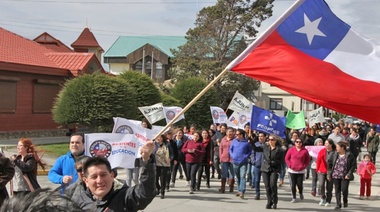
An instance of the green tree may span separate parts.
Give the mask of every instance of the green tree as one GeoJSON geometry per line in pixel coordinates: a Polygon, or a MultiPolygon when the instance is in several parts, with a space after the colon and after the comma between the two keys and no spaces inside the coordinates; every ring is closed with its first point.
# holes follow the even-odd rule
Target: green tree
{"type": "Polygon", "coordinates": [[[135,97],[130,86],[125,80],[101,74],[94,74],[90,75],[85,75],[70,80],[66,82],[63,88],[60,92],[53,106],[53,118],[57,124],[78,124],[90,127],[92,132],[107,132],[112,130],[113,124],[113,117],[133,117],[137,112],[135,97]]]}
{"type": "MultiPolygon", "coordinates": [[[[201,10],[195,23],[195,27],[187,32],[187,43],[182,46],[177,50],[172,50],[174,55],[173,64],[170,74],[171,78],[183,79],[193,76],[198,76],[208,81],[212,80],[237,56],[246,48],[247,44],[245,37],[252,38],[256,36],[257,32],[256,27],[260,26],[261,22],[268,18],[272,15],[273,0],[259,0],[255,1],[243,0],[218,0],[214,6],[206,7],[201,10]]],[[[227,73],[215,85],[218,95],[226,97],[221,100],[221,106],[227,106],[236,90],[249,98],[251,97],[253,90],[257,90],[258,82],[245,76],[233,73],[227,73]]]]}
{"type": "MultiPolygon", "coordinates": [[[[127,82],[131,87],[132,88],[136,98],[136,106],[139,107],[151,105],[161,102],[161,98],[159,89],[155,86],[152,80],[146,75],[142,73],[135,71],[125,71],[120,75],[118,76],[127,82]]],[[[139,120],[143,118],[143,114],[139,113],[136,114],[134,119],[138,119],[139,120]]]]}
{"type": "MultiPolygon", "coordinates": [[[[204,128],[208,127],[212,121],[210,110],[210,106],[217,105],[219,101],[215,88],[212,88],[206,92],[189,110],[185,112],[185,121],[187,125],[193,124],[193,123],[197,125],[199,129],[203,127],[204,128]]],[[[178,82],[175,86],[171,91],[172,96],[179,100],[181,105],[186,106],[203,88],[207,86],[207,82],[199,77],[192,77],[178,82]]]]}

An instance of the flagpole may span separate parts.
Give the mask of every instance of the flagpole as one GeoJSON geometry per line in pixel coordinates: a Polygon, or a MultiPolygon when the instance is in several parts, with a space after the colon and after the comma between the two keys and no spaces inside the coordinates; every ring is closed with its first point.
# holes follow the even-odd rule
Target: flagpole
{"type": "Polygon", "coordinates": [[[286,11],[268,28],[264,31],[265,32],[254,41],[236,58],[225,68],[229,70],[233,67],[240,63],[258,46],[279,26],[282,22],[300,6],[305,0],[298,0],[286,11]]]}
{"type": "Polygon", "coordinates": [[[153,140],[155,139],[168,129],[169,127],[170,126],[182,115],[198,100],[213,86],[216,82],[220,80],[220,78],[229,70],[225,69],[213,80],[190,102],[183,108],[181,112],[176,115],[159,133],[155,136],[153,140]]]}

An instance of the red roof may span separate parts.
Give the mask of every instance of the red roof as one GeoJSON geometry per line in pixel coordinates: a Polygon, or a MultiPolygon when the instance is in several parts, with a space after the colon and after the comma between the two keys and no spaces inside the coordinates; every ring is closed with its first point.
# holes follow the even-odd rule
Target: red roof
{"type": "Polygon", "coordinates": [[[56,63],[60,68],[69,69],[70,71],[74,71],[81,70],[85,69],[92,57],[96,57],[94,53],[61,53],[53,52],[47,54],[48,58],[56,63]]]}
{"type": "Polygon", "coordinates": [[[0,62],[20,64],[36,66],[50,67],[57,68],[57,65],[52,61],[47,58],[46,53],[53,51],[50,50],[37,43],[6,30],[0,27],[0,62]]]}
{"type": "Polygon", "coordinates": [[[46,47],[47,48],[57,52],[73,52],[72,49],[71,49],[59,40],[55,38],[46,32],[44,32],[33,40],[34,41],[46,47]]]}
{"type": "Polygon", "coordinates": [[[38,43],[20,36],[4,29],[0,27],[0,69],[9,70],[40,73],[47,74],[60,74],[69,75],[70,73],[75,76],[83,72],[86,72],[89,65],[94,63],[90,61],[95,61],[97,67],[104,71],[99,61],[94,53],[57,52],[47,48],[38,43]]]}
{"type": "Polygon", "coordinates": [[[86,27],[82,32],[76,41],[75,41],[70,45],[74,48],[79,47],[96,47],[101,48],[102,52],[103,50],[100,46],[92,32],[86,27]]]}

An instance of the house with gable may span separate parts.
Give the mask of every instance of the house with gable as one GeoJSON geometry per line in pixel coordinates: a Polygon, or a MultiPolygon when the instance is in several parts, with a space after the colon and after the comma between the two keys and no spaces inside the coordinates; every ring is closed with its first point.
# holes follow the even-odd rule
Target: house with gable
{"type": "Polygon", "coordinates": [[[151,79],[159,81],[164,81],[170,78],[167,73],[171,66],[170,58],[173,58],[173,54],[171,53],[171,49],[178,49],[178,47],[184,45],[187,41],[184,36],[120,36],[113,44],[104,55],[104,63],[108,64],[110,73],[117,75],[125,71],[132,70],[147,74],[151,79]]]}
{"type": "Polygon", "coordinates": [[[94,36],[88,36],[89,29],[85,28],[83,32],[72,45],[73,50],[46,32],[41,34],[33,40],[30,40],[0,27],[0,132],[26,132],[55,130],[59,126],[52,120],[52,107],[55,99],[65,81],[71,78],[85,74],[90,74],[96,72],[101,72],[105,73],[99,59],[102,51],[94,36]]]}

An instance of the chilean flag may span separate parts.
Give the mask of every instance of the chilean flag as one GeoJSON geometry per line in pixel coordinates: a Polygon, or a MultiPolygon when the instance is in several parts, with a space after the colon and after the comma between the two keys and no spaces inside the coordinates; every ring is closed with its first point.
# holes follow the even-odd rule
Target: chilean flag
{"type": "Polygon", "coordinates": [[[323,0],[299,0],[278,21],[253,43],[237,58],[228,65],[226,69],[246,75],[257,80],[264,81],[293,94],[307,100],[342,113],[354,116],[370,122],[380,123],[380,45],[374,41],[360,36],[334,14],[323,0]]]}

